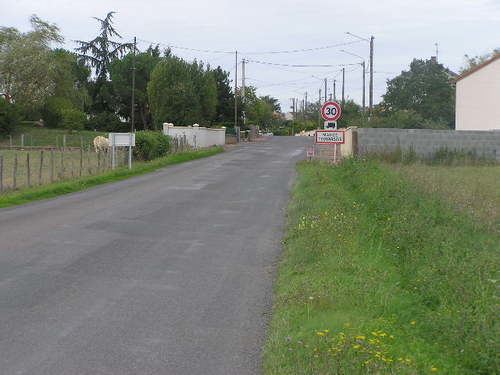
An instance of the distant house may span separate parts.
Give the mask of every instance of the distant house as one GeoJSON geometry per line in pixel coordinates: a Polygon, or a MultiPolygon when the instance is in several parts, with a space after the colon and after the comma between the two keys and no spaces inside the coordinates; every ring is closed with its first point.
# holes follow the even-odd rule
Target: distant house
{"type": "Polygon", "coordinates": [[[462,74],[456,78],[456,130],[500,130],[500,54],[497,54],[490,59],[462,74]]]}

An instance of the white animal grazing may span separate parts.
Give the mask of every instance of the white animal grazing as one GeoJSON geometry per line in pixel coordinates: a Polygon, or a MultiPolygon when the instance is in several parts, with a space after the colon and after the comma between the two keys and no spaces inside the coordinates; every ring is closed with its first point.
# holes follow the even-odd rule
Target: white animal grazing
{"type": "Polygon", "coordinates": [[[108,151],[109,147],[109,140],[106,138],[102,136],[98,136],[94,138],[93,143],[95,150],[96,153],[104,151],[104,152],[108,151]]]}

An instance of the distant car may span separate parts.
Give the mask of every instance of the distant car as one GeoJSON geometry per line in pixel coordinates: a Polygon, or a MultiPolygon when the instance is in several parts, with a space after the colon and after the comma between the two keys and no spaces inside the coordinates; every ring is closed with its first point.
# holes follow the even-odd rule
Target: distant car
{"type": "Polygon", "coordinates": [[[273,133],[272,132],[268,132],[263,135],[267,136],[273,136],[273,133]]]}

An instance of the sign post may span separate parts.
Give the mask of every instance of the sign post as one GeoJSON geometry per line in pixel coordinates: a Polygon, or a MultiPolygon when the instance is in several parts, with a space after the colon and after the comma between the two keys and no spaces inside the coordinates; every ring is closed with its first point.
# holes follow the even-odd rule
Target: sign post
{"type": "Polygon", "coordinates": [[[131,169],[132,167],[132,149],[135,145],[135,133],[109,133],[108,137],[109,143],[112,149],[112,169],[115,169],[116,165],[116,147],[128,147],[128,168],[131,169]]]}
{"type": "Polygon", "coordinates": [[[333,162],[336,163],[337,159],[337,145],[345,143],[344,136],[344,132],[337,130],[337,122],[340,118],[342,114],[342,109],[339,103],[335,101],[326,101],[322,106],[320,111],[321,117],[325,120],[324,125],[324,130],[317,130],[315,136],[315,143],[319,145],[333,145],[333,162]]]}

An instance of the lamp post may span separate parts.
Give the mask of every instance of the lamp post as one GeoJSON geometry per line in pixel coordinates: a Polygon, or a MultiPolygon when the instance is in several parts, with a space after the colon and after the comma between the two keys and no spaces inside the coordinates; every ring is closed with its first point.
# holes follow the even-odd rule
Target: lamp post
{"type": "Polygon", "coordinates": [[[369,62],[370,68],[370,72],[369,93],[369,111],[370,115],[371,115],[373,107],[373,66],[374,44],[374,37],[372,36],[371,35],[370,39],[364,38],[346,31],[346,35],[347,34],[356,38],[370,43],[370,58],[369,62]]]}
{"type": "Polygon", "coordinates": [[[366,109],[365,104],[365,74],[366,76],[365,67],[365,59],[361,56],[351,52],[343,50],[341,50],[341,52],[360,58],[362,61],[361,65],[362,67],[363,72],[361,73],[363,74],[362,79],[363,84],[362,95],[362,105],[363,111],[364,113],[366,109]]]}

